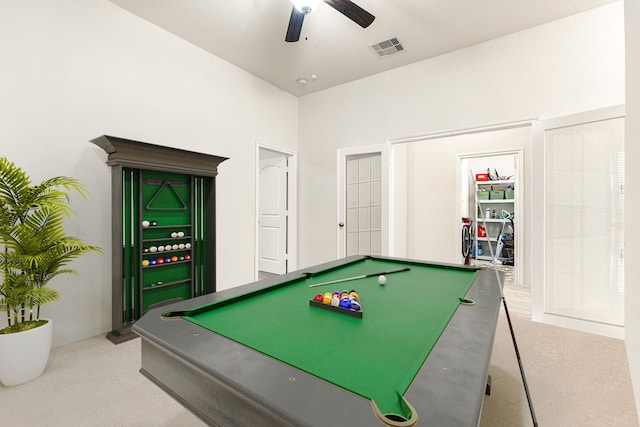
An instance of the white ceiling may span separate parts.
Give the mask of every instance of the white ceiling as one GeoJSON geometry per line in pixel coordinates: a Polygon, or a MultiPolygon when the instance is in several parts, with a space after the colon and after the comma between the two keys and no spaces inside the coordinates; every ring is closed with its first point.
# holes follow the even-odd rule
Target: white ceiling
{"type": "Polygon", "coordinates": [[[297,96],[310,93],[462,48],[597,7],[618,0],[355,0],[357,4],[374,15],[377,19],[364,30],[325,3],[305,17],[300,42],[287,44],[284,40],[292,7],[290,0],[109,0],[113,3],[203,49],[297,96]],[[369,46],[397,36],[404,48],[403,52],[380,59],[369,46]],[[304,77],[308,82],[302,85],[296,81],[304,77]]]}

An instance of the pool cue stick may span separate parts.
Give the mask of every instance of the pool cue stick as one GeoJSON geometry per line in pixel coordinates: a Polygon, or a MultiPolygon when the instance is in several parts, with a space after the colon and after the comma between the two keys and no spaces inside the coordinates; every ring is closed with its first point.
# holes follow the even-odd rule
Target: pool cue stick
{"type": "Polygon", "coordinates": [[[346,278],[334,280],[316,284],[309,285],[310,288],[315,287],[331,284],[343,282],[360,279],[370,277],[382,275],[386,275],[399,272],[406,271],[410,270],[409,266],[404,268],[382,272],[373,273],[346,278]]]}
{"type": "Polygon", "coordinates": [[[509,327],[520,372],[528,404],[530,411],[533,424],[534,427],[538,427],[538,424],[530,394],[525,374],[520,355],[516,339],[512,325],[511,320],[506,301],[503,295],[502,300],[509,327]]]}
{"type": "MultiPolygon", "coordinates": [[[[504,295],[503,282],[497,269],[493,268],[496,276],[499,287],[501,297],[505,311],[516,356],[528,404],[533,424],[534,427],[538,427],[538,424],[528,386],[516,339],[510,316],[507,305],[506,299],[504,295]]],[[[488,235],[487,236],[487,240],[492,260],[495,260],[493,249],[490,243],[488,235]]],[[[486,231],[487,229],[485,218],[481,213],[480,218],[486,231]]],[[[470,174],[473,181],[475,182],[472,171],[470,169],[470,174]]],[[[478,200],[476,191],[476,208],[477,210],[478,200]]],[[[476,248],[476,256],[477,254],[477,246],[476,248]]]]}

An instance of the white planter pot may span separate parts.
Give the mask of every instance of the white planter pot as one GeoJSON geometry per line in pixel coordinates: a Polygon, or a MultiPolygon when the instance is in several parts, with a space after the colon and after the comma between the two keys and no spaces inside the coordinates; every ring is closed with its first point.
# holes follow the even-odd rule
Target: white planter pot
{"type": "Polygon", "coordinates": [[[13,386],[22,384],[32,380],[41,375],[45,368],[49,357],[52,340],[52,321],[49,319],[43,319],[49,321],[44,325],[27,331],[11,334],[0,334],[0,382],[5,386],[13,386]]]}

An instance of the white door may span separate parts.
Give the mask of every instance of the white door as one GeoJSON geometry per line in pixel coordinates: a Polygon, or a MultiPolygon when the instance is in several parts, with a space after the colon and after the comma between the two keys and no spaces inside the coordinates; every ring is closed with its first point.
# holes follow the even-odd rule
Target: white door
{"type": "Polygon", "coordinates": [[[286,156],[274,157],[276,158],[260,159],[259,174],[259,271],[276,274],[284,274],[287,270],[287,168],[288,160],[286,156]]]}
{"type": "Polygon", "coordinates": [[[338,150],[338,180],[339,184],[338,213],[338,257],[354,255],[389,255],[388,224],[389,220],[388,213],[388,146],[371,146],[338,150]]]}

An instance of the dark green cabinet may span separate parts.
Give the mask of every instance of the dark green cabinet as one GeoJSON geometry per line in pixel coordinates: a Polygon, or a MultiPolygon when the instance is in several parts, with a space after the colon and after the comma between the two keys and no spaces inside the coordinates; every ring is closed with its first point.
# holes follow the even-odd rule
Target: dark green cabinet
{"type": "Polygon", "coordinates": [[[215,178],[218,164],[226,158],[170,148],[108,136],[104,136],[91,141],[109,153],[108,163],[112,168],[112,201],[113,311],[113,329],[107,336],[111,341],[118,343],[134,337],[130,330],[131,325],[150,308],[201,295],[215,291],[215,178]]]}

